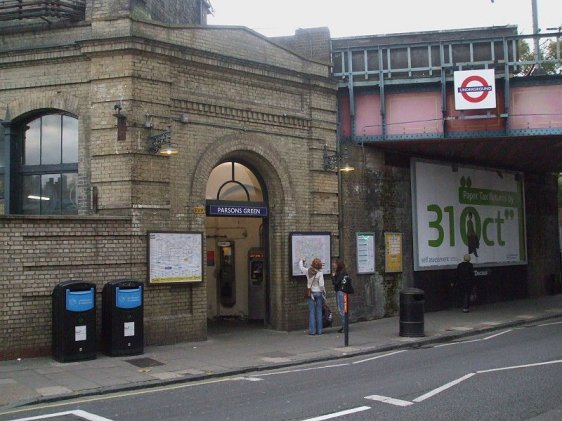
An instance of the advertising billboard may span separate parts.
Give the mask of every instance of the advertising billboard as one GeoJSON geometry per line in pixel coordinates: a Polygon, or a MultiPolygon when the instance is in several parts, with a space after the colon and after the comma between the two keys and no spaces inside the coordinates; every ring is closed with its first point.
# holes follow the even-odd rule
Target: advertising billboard
{"type": "Polygon", "coordinates": [[[524,205],[524,181],[522,173],[465,166],[449,163],[412,159],[411,164],[412,181],[413,217],[414,271],[454,268],[468,253],[476,266],[502,266],[527,264],[524,205]]]}

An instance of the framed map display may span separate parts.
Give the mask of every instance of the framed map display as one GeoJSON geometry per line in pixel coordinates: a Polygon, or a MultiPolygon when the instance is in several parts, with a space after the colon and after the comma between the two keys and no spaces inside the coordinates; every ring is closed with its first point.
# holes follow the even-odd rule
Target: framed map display
{"type": "Polygon", "coordinates": [[[202,233],[198,232],[148,232],[148,278],[150,284],[189,283],[203,282],[203,248],[202,233]]]}
{"type": "Polygon", "coordinates": [[[292,276],[304,276],[299,267],[299,261],[302,257],[306,259],[305,266],[308,267],[314,258],[319,257],[323,263],[322,274],[330,274],[331,268],[331,236],[329,232],[294,232],[290,234],[290,248],[291,270],[292,276]]]}

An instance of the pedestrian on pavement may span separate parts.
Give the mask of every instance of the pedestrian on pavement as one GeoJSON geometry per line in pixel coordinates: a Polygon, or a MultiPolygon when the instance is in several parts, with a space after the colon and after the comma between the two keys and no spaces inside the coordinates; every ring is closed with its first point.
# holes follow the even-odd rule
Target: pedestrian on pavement
{"type": "Polygon", "coordinates": [[[478,249],[480,244],[478,236],[474,228],[474,224],[472,220],[473,216],[472,212],[468,212],[467,229],[468,251],[468,255],[472,254],[476,257],[478,257],[477,249],[478,249]]]}
{"type": "Polygon", "coordinates": [[[338,333],[343,333],[345,326],[344,303],[344,292],[342,288],[342,282],[344,278],[347,274],[344,262],[340,259],[335,259],[332,264],[332,281],[335,293],[336,293],[336,300],[338,311],[340,317],[341,323],[341,327],[338,331],[338,333]]]}
{"type": "Polygon", "coordinates": [[[301,258],[299,265],[301,272],[307,276],[307,286],[311,291],[310,297],[307,299],[309,308],[309,335],[322,335],[322,329],[323,325],[322,318],[322,310],[325,297],[325,290],[324,279],[322,271],[322,261],[318,258],[314,258],[309,268],[305,267],[305,259],[301,258]]]}
{"type": "Polygon", "coordinates": [[[475,285],[474,267],[472,263],[470,263],[470,254],[465,254],[462,262],[457,266],[456,277],[456,282],[461,292],[463,301],[463,312],[469,312],[470,298],[473,289],[475,285]]]}

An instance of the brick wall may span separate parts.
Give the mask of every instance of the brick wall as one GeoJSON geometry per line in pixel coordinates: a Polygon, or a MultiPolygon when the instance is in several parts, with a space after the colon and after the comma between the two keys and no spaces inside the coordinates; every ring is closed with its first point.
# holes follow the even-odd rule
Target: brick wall
{"type": "Polygon", "coordinates": [[[86,19],[91,20],[97,18],[114,18],[118,16],[122,16],[129,15],[135,18],[170,24],[180,24],[184,25],[193,24],[200,24],[205,25],[207,20],[207,8],[203,5],[203,13],[201,13],[201,4],[202,0],[184,0],[180,1],[176,0],[87,0],[86,5],[86,19]]]}
{"type": "MultiPolygon", "coordinates": [[[[103,15],[121,3],[91,2],[101,16],[94,16],[90,28],[84,25],[74,28],[5,34],[0,51],[0,70],[7,83],[0,86],[0,111],[3,116],[8,107],[14,121],[39,109],[55,109],[70,112],[79,118],[80,216],[73,218],[5,218],[0,240],[19,261],[0,283],[3,300],[11,299],[11,307],[19,309],[16,318],[5,311],[2,321],[10,321],[10,342],[2,354],[49,352],[50,293],[57,282],[78,276],[96,282],[100,294],[104,281],[124,277],[146,280],[146,232],[152,230],[205,231],[205,216],[193,213],[193,207],[205,206],[206,183],[214,166],[228,158],[246,163],[262,176],[268,191],[271,262],[270,273],[271,326],[284,330],[306,327],[307,313],[300,281],[289,277],[289,233],[293,231],[332,231],[337,249],[337,175],[322,169],[322,147],[326,144],[335,149],[335,88],[327,66],[305,60],[252,31],[241,29],[183,28],[132,21],[124,17],[103,15]],[[168,158],[148,153],[148,136],[169,127],[180,154],[168,158]],[[123,114],[126,118],[126,139],[118,141],[114,104],[120,100],[123,114]],[[39,317],[15,320],[23,314],[23,302],[32,303],[39,317]],[[98,193],[97,217],[91,205],[90,192],[95,187],[98,193]],[[52,263],[64,258],[69,240],[72,249],[63,268],[52,263]],[[152,119],[153,129],[144,126],[147,113],[152,119]],[[187,113],[190,122],[184,125],[178,117],[187,113]],[[26,240],[25,248],[10,249],[26,240]]],[[[206,338],[206,281],[196,285],[147,285],[145,293],[145,340],[148,345],[206,338]]]]}
{"type": "MultiPolygon", "coordinates": [[[[117,279],[145,279],[144,261],[131,258],[142,254],[144,247],[141,237],[131,234],[130,218],[65,217],[0,217],[0,322],[2,329],[0,339],[0,359],[42,355],[50,352],[51,336],[51,294],[56,284],[68,280],[82,280],[95,283],[99,294],[106,281],[117,279]]],[[[97,296],[98,312],[101,316],[101,296],[97,296]]]]}

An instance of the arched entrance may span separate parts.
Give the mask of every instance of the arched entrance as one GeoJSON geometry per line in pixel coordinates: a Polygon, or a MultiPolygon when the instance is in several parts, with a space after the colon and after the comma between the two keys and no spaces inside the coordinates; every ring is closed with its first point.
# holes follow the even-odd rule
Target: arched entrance
{"type": "Polygon", "coordinates": [[[259,325],[269,325],[268,233],[268,219],[269,213],[266,188],[262,178],[247,162],[229,160],[214,167],[208,179],[206,189],[206,224],[207,274],[207,318],[214,321],[232,319],[252,321],[259,325]]]}

